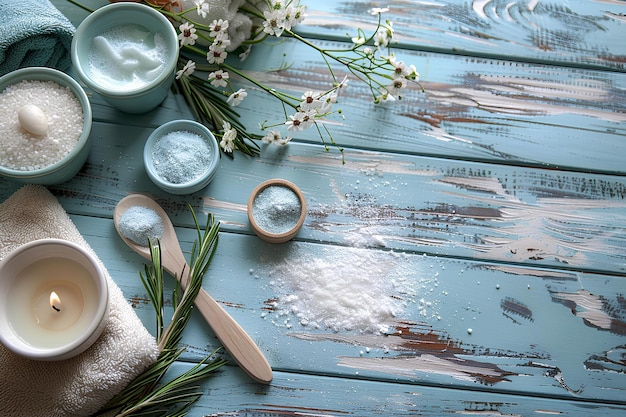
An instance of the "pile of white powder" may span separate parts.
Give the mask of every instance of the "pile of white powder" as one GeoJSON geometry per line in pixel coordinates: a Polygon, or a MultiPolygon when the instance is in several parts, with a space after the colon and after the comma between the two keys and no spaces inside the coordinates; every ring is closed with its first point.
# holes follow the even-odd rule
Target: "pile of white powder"
{"type": "Polygon", "coordinates": [[[81,105],[70,89],[52,81],[25,80],[7,87],[0,95],[0,165],[7,168],[25,171],[40,169],[59,161],[73,149],[79,140],[83,127],[83,114],[81,105]],[[36,136],[23,129],[19,121],[17,113],[23,106],[29,104],[36,105],[46,114],[48,121],[48,132],[42,136],[36,136]]]}
{"type": "Polygon", "coordinates": [[[295,324],[309,328],[329,329],[333,331],[347,330],[362,333],[388,333],[406,313],[407,308],[419,309],[418,315],[430,314],[425,310],[431,307],[420,294],[436,284],[436,278],[420,279],[415,277],[422,275],[406,255],[393,252],[350,248],[325,248],[314,254],[292,246],[280,262],[269,266],[259,273],[268,278],[278,297],[273,305],[274,313],[265,316],[271,318],[276,325],[292,328],[295,324]]]}

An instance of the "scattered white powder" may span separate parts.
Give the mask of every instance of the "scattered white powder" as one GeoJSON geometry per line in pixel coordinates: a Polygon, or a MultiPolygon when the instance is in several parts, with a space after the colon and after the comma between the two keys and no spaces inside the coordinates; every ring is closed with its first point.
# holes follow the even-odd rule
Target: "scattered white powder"
{"type": "Polygon", "coordinates": [[[158,77],[164,70],[168,49],[163,36],[159,34],[152,33],[142,26],[134,24],[115,26],[98,36],[94,37],[88,57],[89,69],[92,80],[99,85],[116,90],[129,90],[139,89],[158,77]]]}
{"type": "Polygon", "coordinates": [[[164,229],[164,225],[160,216],[153,210],[149,208],[141,206],[131,206],[122,215],[119,220],[119,228],[123,236],[139,245],[148,246],[150,241],[155,241],[163,236],[164,229]]]}
{"type": "Polygon", "coordinates": [[[156,140],[153,148],[152,155],[154,167],[156,172],[160,177],[173,184],[182,184],[187,183],[196,179],[206,172],[209,167],[212,157],[212,152],[210,147],[200,135],[187,131],[173,131],[156,140]]]}
{"type": "Polygon", "coordinates": [[[24,80],[6,88],[0,95],[0,165],[12,169],[24,171],[30,171],[43,168],[61,160],[74,148],[80,137],[83,127],[83,112],[80,103],[70,89],[52,81],[24,80]],[[48,120],[48,130],[46,134],[39,136],[28,132],[22,128],[18,118],[18,111],[27,104],[35,105],[42,109],[48,120]]]}
{"type": "Polygon", "coordinates": [[[330,329],[334,331],[348,330],[363,333],[388,333],[402,317],[409,305],[418,310],[418,314],[422,317],[432,313],[433,307],[420,293],[429,293],[437,283],[436,278],[419,278],[420,270],[407,255],[393,252],[348,248],[323,248],[320,252],[310,253],[292,246],[279,262],[269,266],[266,272],[277,295],[274,305],[273,322],[277,325],[291,328],[294,322],[308,328],[330,329]]]}

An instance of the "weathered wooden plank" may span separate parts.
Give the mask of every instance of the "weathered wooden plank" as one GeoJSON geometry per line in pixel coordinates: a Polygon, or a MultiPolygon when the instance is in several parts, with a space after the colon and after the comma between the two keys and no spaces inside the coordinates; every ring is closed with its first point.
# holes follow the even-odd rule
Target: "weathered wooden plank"
{"type": "MultiPolygon", "coordinates": [[[[624,301],[624,278],[445,258],[302,242],[274,245],[265,244],[256,237],[223,232],[220,236],[216,257],[209,270],[204,286],[251,335],[276,371],[336,376],[517,394],[612,402],[625,405],[626,370],[623,361],[626,330],[626,305],[624,301]],[[334,292],[324,291],[324,281],[338,285],[334,292]],[[321,295],[313,295],[322,290],[325,311],[317,310],[321,295]],[[364,284],[354,285],[358,280],[366,280],[364,284]]],[[[153,314],[137,275],[145,261],[121,244],[109,219],[73,215],[73,221],[103,261],[148,328],[152,327],[153,314]]],[[[183,338],[190,349],[184,358],[195,362],[219,345],[200,316],[194,316],[183,338]]],[[[196,231],[179,227],[177,233],[187,254],[191,248],[196,231]]]]}
{"type": "MultiPolygon", "coordinates": [[[[410,416],[477,415],[500,416],[555,415],[570,415],[619,416],[625,412],[623,406],[552,400],[547,398],[537,398],[468,391],[456,391],[453,396],[447,389],[406,385],[395,383],[382,384],[374,382],[351,379],[332,378],[276,372],[274,381],[270,387],[262,387],[251,383],[242,373],[227,369],[201,385],[204,393],[200,401],[190,411],[189,417],[274,417],[367,416],[410,416]]],[[[188,369],[188,364],[175,364],[174,369],[179,372],[188,369]]]]}
{"type": "MultiPolygon", "coordinates": [[[[342,146],[435,156],[590,171],[626,173],[623,157],[626,153],[626,74],[620,73],[548,66],[488,58],[458,56],[397,49],[397,58],[417,65],[427,93],[407,92],[403,100],[387,106],[374,106],[369,90],[354,80],[340,100],[342,117],[330,118],[328,125],[336,141],[342,146]]],[[[275,88],[283,88],[299,96],[306,90],[324,91],[332,85],[325,62],[303,45],[293,40],[285,39],[278,46],[258,45],[244,63],[238,64],[256,78],[275,88]],[[292,64],[289,70],[276,72],[267,69],[280,67],[281,63],[292,64]]],[[[99,97],[93,97],[95,120],[116,120],[122,124],[152,126],[174,118],[191,116],[180,97],[170,99],[163,107],[148,115],[128,116],[107,107],[99,97]]],[[[242,120],[250,131],[264,134],[257,126],[265,121],[283,123],[281,103],[246,84],[250,96],[238,108],[242,120]]],[[[315,129],[293,134],[297,140],[318,143],[320,139],[315,129]]],[[[321,45],[327,48],[345,47],[349,45],[321,40],[321,45]]]]}
{"type": "MultiPolygon", "coordinates": [[[[580,67],[603,68],[624,72],[626,68],[626,46],[623,41],[626,31],[626,6],[619,0],[563,2],[559,1],[539,1],[533,0],[514,2],[503,0],[447,0],[432,2],[407,0],[386,2],[383,6],[390,9],[382,16],[392,21],[398,46],[421,50],[465,55],[512,59],[527,62],[539,62],[580,67]]],[[[324,0],[301,2],[307,6],[305,21],[297,26],[297,31],[307,37],[340,40],[349,40],[348,34],[355,37],[358,27],[371,32],[376,27],[376,18],[370,15],[371,7],[382,7],[374,3],[355,0],[340,2],[324,0]]],[[[65,0],[51,0],[77,26],[87,13],[65,0]]],[[[85,2],[89,7],[97,8],[109,2],[105,0],[85,2]]]]}
{"type": "MultiPolygon", "coordinates": [[[[130,191],[142,191],[154,194],[169,210],[178,225],[192,226],[192,220],[186,208],[186,201],[192,203],[196,209],[214,212],[222,221],[226,230],[251,234],[247,219],[246,206],[250,192],[262,180],[274,177],[290,179],[300,186],[308,201],[308,216],[297,239],[327,242],[343,245],[369,247],[526,264],[532,266],[547,265],[572,269],[622,274],[626,273],[626,181],[623,177],[465,162],[377,152],[347,150],[345,166],[341,164],[339,156],[327,153],[319,146],[292,143],[284,148],[265,148],[261,158],[222,158],[218,172],[209,187],[191,196],[178,198],[156,189],[145,173],[142,160],[143,144],[152,129],[129,126],[95,123],[93,131],[94,146],[85,168],[72,181],[51,188],[71,213],[110,217],[115,204],[130,191]]],[[[18,186],[0,179],[0,198],[7,198],[18,186]]]]}
{"type": "MultiPolygon", "coordinates": [[[[415,90],[405,92],[403,100],[383,105],[374,105],[369,89],[353,79],[337,105],[342,111],[341,117],[329,117],[328,126],[339,144],[352,147],[475,160],[488,160],[511,164],[560,167],[582,170],[624,173],[626,169],[621,156],[626,154],[625,128],[626,112],[626,74],[563,68],[496,60],[396,50],[397,59],[416,64],[427,91],[423,94],[415,90]]],[[[270,86],[300,95],[306,90],[325,91],[332,83],[324,61],[296,42],[285,40],[279,49],[261,45],[243,64],[257,79],[265,80],[270,86]],[[293,64],[288,70],[277,72],[261,71],[284,61],[293,64]]],[[[249,97],[238,107],[243,119],[252,131],[262,122],[281,122],[279,103],[253,88],[249,88],[249,97]]],[[[319,143],[319,137],[314,129],[293,134],[296,139],[319,143]]],[[[342,47],[338,43],[320,42],[322,46],[329,48],[342,47]]]]}
{"type": "Polygon", "coordinates": [[[380,4],[355,0],[341,2],[327,1],[307,2],[307,17],[297,28],[305,37],[346,39],[346,32],[355,37],[358,28],[374,31],[376,20],[369,13],[372,7],[386,6],[390,10],[383,15],[385,19],[391,20],[400,45],[418,49],[465,55],[506,58],[527,62],[545,62],[578,67],[596,67],[626,72],[626,46],[623,41],[626,36],[626,5],[620,1],[578,1],[574,2],[529,0],[513,2],[506,0],[447,0],[432,2],[414,0],[389,2],[380,4]]]}
{"type": "MultiPolygon", "coordinates": [[[[144,140],[155,126],[190,113],[179,98],[172,96],[156,111],[133,117],[113,110],[94,95],[94,147],[86,166],[74,180],[51,188],[105,264],[149,329],[154,318],[137,274],[144,262],[117,239],[111,220],[113,206],[127,193],[146,191],[156,196],[173,218],[187,253],[194,237],[187,202],[201,212],[214,212],[223,225],[218,252],[204,286],[258,342],[277,372],[273,386],[258,387],[232,366],[202,387],[209,392],[192,415],[388,414],[390,404],[397,415],[570,413],[619,416],[624,413],[626,312],[624,277],[626,273],[625,144],[626,92],[622,2],[578,2],[567,7],[545,2],[507,3],[498,0],[478,2],[392,3],[390,15],[400,36],[398,58],[417,65],[428,92],[407,97],[393,108],[373,108],[365,90],[352,82],[341,103],[346,117],[329,124],[339,142],[348,147],[343,168],[336,152],[326,155],[314,134],[307,132],[286,148],[264,148],[262,158],[223,159],[218,174],[209,188],[190,196],[175,197],[155,189],[143,171],[141,155],[144,140]],[[308,219],[296,242],[269,246],[251,234],[244,211],[247,198],[254,185],[269,177],[289,178],[302,187],[309,203],[308,219]],[[298,303],[322,288],[330,272],[336,285],[347,277],[372,278],[367,287],[340,286],[335,294],[326,292],[328,302],[372,306],[382,299],[390,303],[370,312],[374,322],[354,321],[356,313],[317,315],[314,297],[298,303]]],[[[324,89],[330,83],[320,59],[286,39],[279,48],[259,47],[245,64],[257,77],[296,92],[324,89]],[[267,72],[284,61],[295,64],[288,72],[267,72]]],[[[364,13],[367,3],[314,2],[302,31],[315,38],[336,39],[372,18],[364,13]]],[[[217,340],[197,314],[185,334],[186,360],[194,362],[217,346],[217,340]]],[[[281,114],[281,107],[250,88],[250,97],[240,108],[248,127],[281,114]]],[[[86,14],[63,0],[53,0],[77,24],[86,14]]],[[[0,202],[19,186],[0,178],[0,202]]]]}

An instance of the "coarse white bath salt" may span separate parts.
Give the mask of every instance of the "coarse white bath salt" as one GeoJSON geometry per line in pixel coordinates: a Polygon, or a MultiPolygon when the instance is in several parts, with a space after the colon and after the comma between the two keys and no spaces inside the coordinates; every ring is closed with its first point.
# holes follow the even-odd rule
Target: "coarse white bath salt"
{"type": "Polygon", "coordinates": [[[23,171],[30,171],[43,168],[59,161],[69,153],[76,145],[83,129],[84,116],[80,103],[71,90],[53,81],[29,80],[24,80],[7,87],[0,94],[0,158],[0,166],[11,169],[23,171]],[[48,127],[46,132],[42,135],[33,134],[22,127],[18,113],[25,106],[36,106],[43,111],[47,119],[48,127]]]}
{"type": "Polygon", "coordinates": [[[351,248],[330,249],[325,248],[318,252],[310,253],[297,247],[290,247],[278,262],[267,265],[258,274],[266,275],[277,295],[272,320],[277,325],[292,328],[294,324],[315,329],[346,330],[361,333],[388,333],[404,315],[409,304],[422,317],[432,313],[433,305],[424,301],[422,294],[437,284],[435,277],[419,278],[419,267],[412,262],[407,255],[393,252],[351,248]]]}

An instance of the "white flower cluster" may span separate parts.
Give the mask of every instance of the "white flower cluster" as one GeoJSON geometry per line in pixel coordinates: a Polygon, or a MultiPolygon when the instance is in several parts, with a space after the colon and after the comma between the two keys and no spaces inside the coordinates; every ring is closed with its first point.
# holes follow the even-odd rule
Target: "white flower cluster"
{"type": "MultiPolygon", "coordinates": [[[[333,104],[337,103],[338,98],[341,91],[346,89],[348,82],[347,76],[342,81],[337,83],[329,91],[323,92],[305,91],[301,97],[301,101],[296,109],[296,113],[288,117],[284,124],[289,132],[300,132],[312,126],[316,123],[323,123],[325,117],[333,113],[333,104]]],[[[272,130],[262,138],[264,143],[270,143],[280,145],[285,145],[291,140],[290,136],[284,137],[277,130],[272,130]]]]}
{"type": "MultiPolygon", "coordinates": [[[[291,135],[284,136],[277,130],[281,126],[288,134],[302,131],[315,125],[325,143],[322,131],[334,143],[332,136],[324,123],[330,114],[340,114],[342,110],[334,110],[333,106],[337,101],[340,93],[347,85],[347,77],[340,81],[329,64],[333,85],[326,91],[306,91],[300,96],[282,92],[278,93],[272,88],[264,85],[225,61],[229,52],[235,49],[229,38],[229,20],[218,18],[209,23],[207,18],[201,24],[193,15],[205,18],[209,12],[208,0],[193,0],[194,7],[181,11],[179,15],[179,45],[200,54],[205,53],[196,43],[207,45],[206,60],[210,66],[207,82],[227,96],[226,103],[232,107],[239,106],[248,94],[244,88],[235,89],[231,83],[231,73],[249,81],[280,100],[286,108],[294,109],[295,113],[286,116],[286,120],[273,124],[262,123],[262,130],[271,129],[262,139],[264,143],[286,145],[291,139],[291,135]]],[[[321,54],[325,61],[337,63],[359,80],[368,85],[375,103],[393,101],[401,99],[410,82],[418,83],[419,76],[414,65],[408,65],[396,58],[389,48],[394,36],[393,24],[388,20],[383,21],[381,16],[388,8],[373,8],[370,13],[379,17],[375,32],[367,34],[360,28],[350,47],[328,51],[299,36],[292,28],[303,20],[305,7],[297,0],[247,0],[244,13],[248,13],[256,19],[257,31],[250,44],[269,36],[279,37],[286,32],[293,38],[303,42],[321,54]]],[[[229,153],[238,148],[239,141],[237,129],[229,122],[217,118],[219,124],[214,128],[222,130],[220,145],[223,151],[229,153]]],[[[176,74],[177,79],[191,76],[196,69],[196,63],[190,59],[176,74]]],[[[243,46],[244,52],[238,56],[243,60],[251,50],[243,46]]]]}
{"type": "MultiPolygon", "coordinates": [[[[289,30],[304,18],[304,6],[299,4],[299,0],[274,0],[267,3],[267,9],[264,13],[263,30],[266,35],[280,37],[285,30],[289,30]]],[[[228,55],[227,49],[231,43],[228,33],[229,21],[221,19],[215,19],[208,27],[208,36],[213,40],[206,55],[207,63],[219,66],[224,63],[228,55]]],[[[185,46],[194,46],[198,37],[196,25],[188,20],[184,20],[179,26],[179,33],[178,37],[181,48],[185,46]]],[[[224,121],[222,138],[220,145],[224,152],[232,152],[237,134],[236,129],[232,128],[230,122],[224,121]]],[[[217,88],[226,88],[230,86],[230,74],[221,68],[209,73],[208,80],[211,85],[217,88]]],[[[234,107],[239,105],[247,96],[245,89],[241,88],[236,91],[231,87],[231,92],[227,99],[227,103],[234,107]]],[[[176,79],[193,74],[196,69],[196,63],[190,59],[176,74],[176,79]]],[[[291,138],[282,138],[278,132],[272,132],[262,139],[265,143],[286,144],[291,138]]],[[[210,6],[204,0],[194,0],[198,16],[205,18],[210,6]]],[[[299,111],[289,124],[298,130],[299,120],[303,120],[302,129],[306,125],[309,117],[314,117],[309,112],[300,116],[299,111]]],[[[240,57],[244,59],[249,51],[249,47],[240,57]]]]}
{"type": "MultiPolygon", "coordinates": [[[[418,82],[419,76],[416,67],[412,64],[408,66],[402,61],[397,60],[394,54],[384,55],[385,49],[389,47],[394,35],[392,22],[386,20],[385,22],[381,22],[377,31],[369,40],[361,29],[352,39],[356,52],[359,47],[363,46],[360,52],[363,59],[372,63],[387,64],[391,69],[391,83],[386,85],[380,85],[375,89],[377,93],[374,98],[375,103],[379,103],[385,101],[394,101],[396,98],[401,99],[404,90],[407,88],[409,80],[418,82]],[[375,49],[364,45],[369,41],[373,39],[375,49]]],[[[374,8],[370,11],[372,15],[380,15],[388,11],[388,8],[374,8]]]]}
{"type": "Polygon", "coordinates": [[[412,64],[407,66],[403,61],[398,61],[392,53],[391,55],[382,57],[387,63],[391,65],[393,69],[391,74],[392,78],[391,83],[385,86],[379,87],[379,95],[376,96],[374,101],[378,103],[382,101],[394,101],[396,98],[401,99],[404,91],[408,86],[408,80],[417,81],[419,77],[416,67],[412,64]]]}
{"type": "Polygon", "coordinates": [[[285,30],[289,30],[304,19],[304,14],[305,6],[299,4],[299,0],[294,1],[290,0],[274,0],[269,5],[268,9],[263,14],[265,18],[264,23],[263,21],[264,32],[271,36],[280,37],[285,30]]]}

